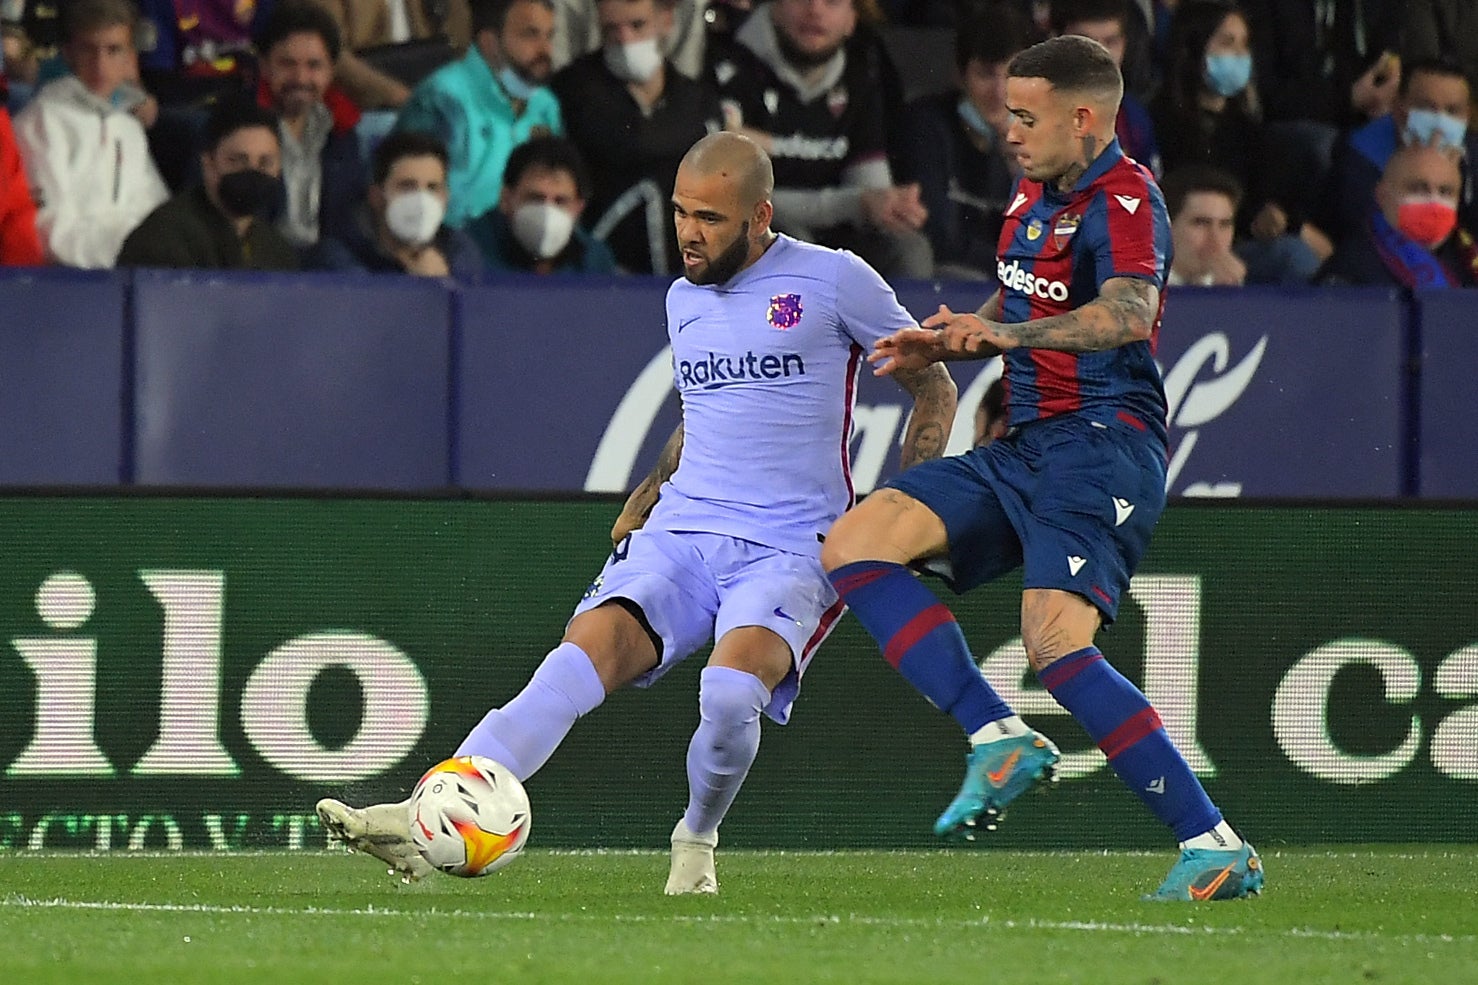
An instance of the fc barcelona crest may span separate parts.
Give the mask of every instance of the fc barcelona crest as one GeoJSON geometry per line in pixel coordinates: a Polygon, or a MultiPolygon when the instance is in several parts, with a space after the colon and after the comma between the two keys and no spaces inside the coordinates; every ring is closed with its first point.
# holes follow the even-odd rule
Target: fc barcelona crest
{"type": "Polygon", "coordinates": [[[1052,233],[1052,246],[1057,249],[1063,249],[1077,230],[1081,222],[1081,215],[1066,214],[1058,217],[1055,222],[1052,233]]]}
{"type": "Polygon", "coordinates": [[[773,295],[768,306],[767,317],[768,322],[772,327],[782,330],[788,330],[796,326],[800,321],[803,309],[800,294],[793,294],[773,295]]]}
{"type": "Polygon", "coordinates": [[[1032,219],[1028,225],[1026,233],[1028,240],[1034,242],[1043,236],[1044,227],[1041,221],[1037,219],[1032,219]]]}

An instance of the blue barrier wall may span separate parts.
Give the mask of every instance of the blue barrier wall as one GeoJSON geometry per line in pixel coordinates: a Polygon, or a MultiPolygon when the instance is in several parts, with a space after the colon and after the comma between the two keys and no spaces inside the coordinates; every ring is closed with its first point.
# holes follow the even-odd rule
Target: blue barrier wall
{"type": "Polygon", "coordinates": [[[0,485],[117,485],[124,477],[126,444],[124,400],[128,397],[125,374],[125,280],[119,275],[61,271],[6,271],[0,274],[0,485]]]}
{"type": "Polygon", "coordinates": [[[1419,487],[1423,495],[1434,498],[1471,498],[1478,489],[1478,416],[1474,409],[1478,394],[1474,381],[1478,363],[1478,296],[1472,292],[1423,291],[1419,296],[1420,369],[1422,384],[1420,388],[1418,444],[1420,465],[1419,487]]]}
{"type": "Polygon", "coordinates": [[[408,278],[284,278],[261,274],[227,278],[149,271],[136,274],[133,293],[136,369],[134,480],[141,484],[196,486],[332,487],[426,490],[449,485],[449,290],[441,282],[408,278]]]}
{"type": "MultiPolygon", "coordinates": [[[[0,485],[106,485],[421,490],[624,491],[642,475],[677,419],[663,318],[664,280],[560,280],[514,277],[471,287],[398,277],[139,272],[0,271],[0,485]]],[[[1421,294],[1414,303],[1390,291],[1242,290],[1175,291],[1168,304],[1159,349],[1171,411],[1171,493],[1202,496],[1387,497],[1409,492],[1445,497],[1478,497],[1478,438],[1466,405],[1478,331],[1469,293],[1421,294]]],[[[852,452],[856,487],[865,492],[893,473],[909,400],[894,384],[863,374],[852,452]]],[[[899,297],[920,318],[942,303],[967,311],[988,295],[980,284],[905,284],[899,297]]],[[[950,450],[968,443],[970,410],[999,367],[997,362],[953,365],[963,407],[950,450]]]]}

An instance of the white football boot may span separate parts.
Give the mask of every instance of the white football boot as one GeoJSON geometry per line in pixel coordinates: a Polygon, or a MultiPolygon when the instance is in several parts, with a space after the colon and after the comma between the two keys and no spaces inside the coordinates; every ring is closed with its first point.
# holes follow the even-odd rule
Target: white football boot
{"type": "Polygon", "coordinates": [[[680,819],[671,835],[672,852],[670,873],[665,888],[666,895],[699,894],[716,894],[719,888],[716,876],[714,852],[718,842],[717,829],[706,835],[695,834],[688,829],[684,819],[680,819]]]}
{"type": "Polygon", "coordinates": [[[396,803],[374,805],[361,809],[351,807],[339,801],[325,798],[316,804],[316,813],[325,829],[337,840],[350,849],[370,855],[390,865],[390,875],[399,875],[405,884],[417,881],[433,871],[432,866],[423,859],[410,838],[409,800],[396,803]]]}

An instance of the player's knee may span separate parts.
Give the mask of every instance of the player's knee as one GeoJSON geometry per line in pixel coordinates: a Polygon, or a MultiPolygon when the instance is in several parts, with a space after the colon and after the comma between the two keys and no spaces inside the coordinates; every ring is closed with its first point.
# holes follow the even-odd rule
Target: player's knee
{"type": "Polygon", "coordinates": [[[1098,611],[1075,595],[1063,592],[1030,591],[1024,596],[1022,615],[1022,636],[1029,663],[1034,672],[1039,673],[1058,660],[1091,645],[1099,623],[1098,611]]]}
{"type": "Polygon", "coordinates": [[[571,622],[564,636],[565,640],[578,646],[589,658],[607,692],[612,693],[657,665],[659,654],[641,623],[628,611],[620,606],[608,604],[578,615],[571,622]]]}
{"type": "Polygon", "coordinates": [[[827,573],[857,561],[891,559],[889,547],[878,532],[888,529],[888,519],[884,511],[885,490],[850,510],[833,523],[822,544],[821,562],[827,573]]]}
{"type": "Polygon", "coordinates": [[[757,676],[733,667],[707,668],[701,678],[699,693],[700,714],[704,719],[724,725],[744,725],[757,719],[763,705],[761,698],[770,692],[757,676]]]}
{"type": "Polygon", "coordinates": [[[834,523],[826,536],[821,549],[820,559],[823,567],[828,573],[853,562],[866,559],[859,554],[860,541],[853,533],[856,524],[851,521],[851,513],[843,516],[834,523]]]}

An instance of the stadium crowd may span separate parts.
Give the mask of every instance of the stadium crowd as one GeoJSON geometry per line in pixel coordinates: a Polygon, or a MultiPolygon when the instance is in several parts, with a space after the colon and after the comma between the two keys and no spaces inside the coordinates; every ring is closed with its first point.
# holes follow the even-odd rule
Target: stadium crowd
{"type": "Polygon", "coordinates": [[[0,265],[360,270],[475,279],[492,270],[545,274],[676,273],[678,265],[668,202],[678,161],[698,138],[722,128],[752,135],[774,159],[776,227],[809,240],[858,252],[888,277],[995,278],[996,241],[1019,169],[1006,138],[1005,69],[1013,56],[1046,35],[1082,34],[1101,42],[1121,64],[1127,92],[1116,127],[1122,149],[1161,179],[1172,220],[1176,285],[1337,283],[1413,286],[1478,286],[1475,99],[1478,82],[1478,0],[535,0],[0,0],[0,265]]]}

